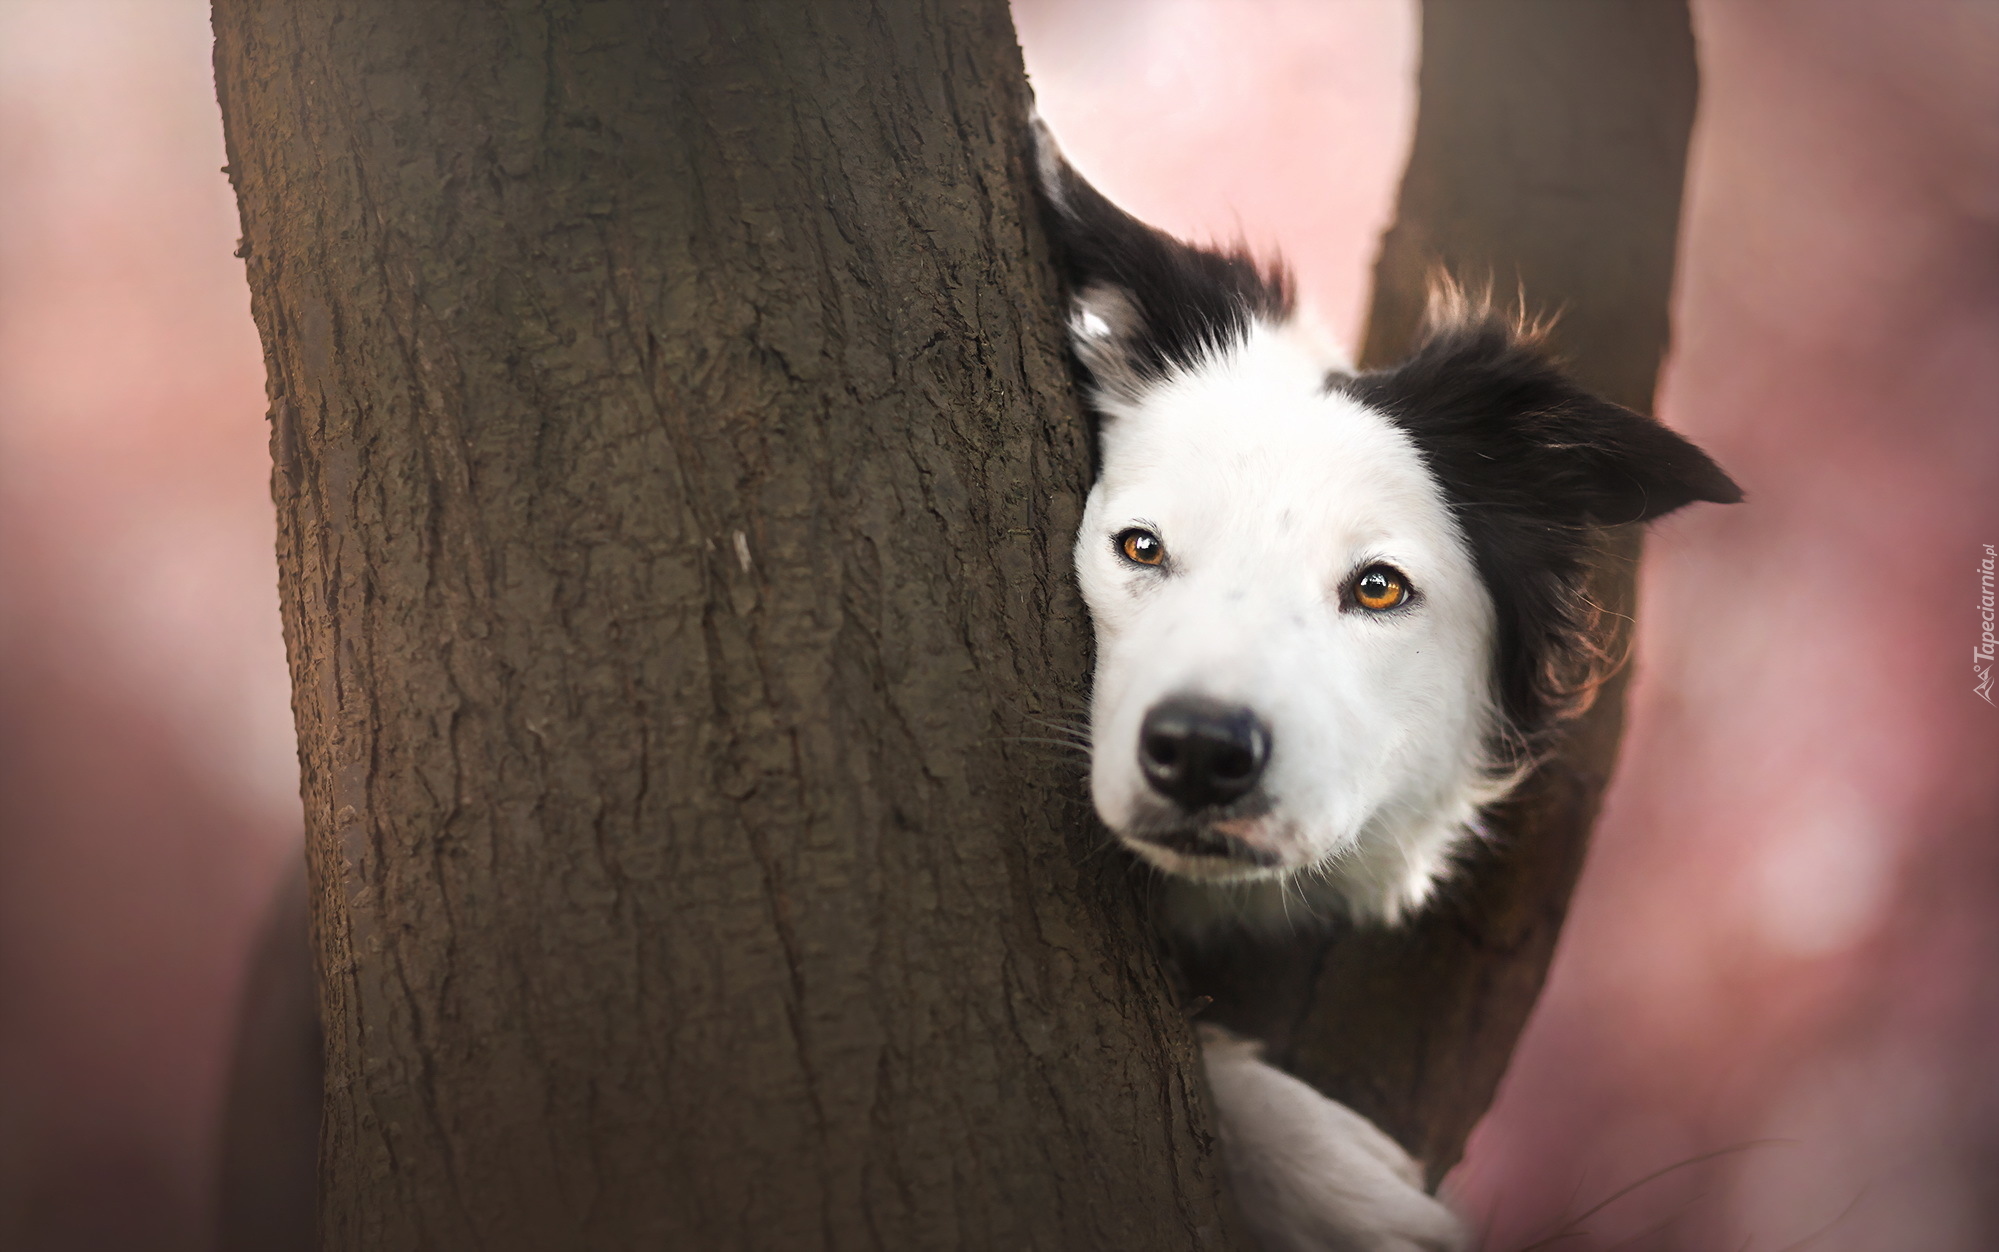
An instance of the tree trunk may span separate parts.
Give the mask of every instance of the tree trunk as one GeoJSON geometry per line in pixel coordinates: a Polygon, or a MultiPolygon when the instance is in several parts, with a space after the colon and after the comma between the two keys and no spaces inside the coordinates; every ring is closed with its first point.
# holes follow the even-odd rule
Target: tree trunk
{"type": "MultiPolygon", "coordinates": [[[[1418,122],[1394,224],[1383,240],[1362,364],[1386,364],[1401,356],[1420,318],[1427,276],[1439,263],[1476,285],[1490,276],[1498,295],[1562,314],[1555,339],[1584,384],[1625,406],[1648,410],[1666,343],[1681,193],[1697,88],[1693,41],[1684,0],[1424,0],[1418,122]]],[[[1217,997],[1213,1015],[1272,1041],[1276,1059],[1391,1132],[1439,1178],[1460,1158],[1467,1135],[1489,1104],[1542,985],[1621,736],[1625,670],[1603,685],[1593,706],[1493,823],[1491,840],[1439,905],[1399,932],[1345,929],[1331,936],[1187,959],[1194,986],[1217,997]]],[[[1605,536],[1591,599],[1604,609],[1603,646],[1615,658],[1628,653],[1640,535],[1629,527],[1605,536]]]]}
{"type": "Polygon", "coordinates": [[[1053,285],[1025,188],[1022,69],[1002,0],[751,5],[218,0],[216,68],[271,399],[283,606],[303,767],[328,1078],[322,1146],[322,1245],[329,1249],[1187,1248],[1228,1246],[1188,1030],[1142,939],[1121,861],[1094,851],[1078,769],[1036,745],[1035,715],[1081,703],[1088,642],[1066,555],[1085,484],[1086,449],[1060,348],[1053,285]]]}

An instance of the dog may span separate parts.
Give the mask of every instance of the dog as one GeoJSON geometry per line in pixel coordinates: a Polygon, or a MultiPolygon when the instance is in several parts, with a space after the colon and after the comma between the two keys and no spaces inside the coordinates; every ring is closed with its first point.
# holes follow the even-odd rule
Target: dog
{"type": "MultiPolygon", "coordinates": [[[[1548,327],[1438,280],[1414,351],[1397,367],[1361,372],[1299,315],[1284,267],[1178,241],[1124,213],[1075,173],[1038,117],[1030,128],[1051,248],[1068,289],[1067,333],[1097,437],[1097,469],[1073,552],[1076,574],[1095,627],[1096,655],[1089,720],[1092,801],[1101,820],[1128,850],[1161,873],[1163,920],[1180,942],[1217,943],[1335,915],[1390,924],[1423,907],[1478,829],[1481,812],[1513,790],[1600,670],[1583,578],[1600,527],[1649,521],[1695,501],[1737,502],[1741,491],[1706,454],[1655,420],[1589,394],[1564,375],[1548,350],[1548,327]]],[[[1201,1040],[1225,1164],[1246,1221],[1264,1251],[1459,1249],[1467,1238],[1455,1215],[1423,1189],[1420,1167],[1379,1128],[1264,1060],[1257,1044],[1206,1026],[1201,1040]]]]}

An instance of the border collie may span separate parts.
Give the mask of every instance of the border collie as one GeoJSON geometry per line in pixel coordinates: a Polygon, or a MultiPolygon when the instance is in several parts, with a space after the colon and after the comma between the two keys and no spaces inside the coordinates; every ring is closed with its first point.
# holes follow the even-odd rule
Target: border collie
{"type": "MultiPolygon", "coordinates": [[[[1242,253],[1190,247],[1124,214],[1074,172],[1037,119],[1033,139],[1052,242],[1070,291],[1068,334],[1098,426],[1099,465],[1073,555],[1098,642],[1089,726],[1095,810],[1124,846],[1165,875],[1165,923],[1198,943],[1332,912],[1390,923],[1423,906],[1488,807],[1528,772],[1554,723],[1578,709],[1602,668],[1582,580],[1597,527],[1650,520],[1694,501],[1736,502],[1740,491],[1706,455],[1656,421],[1581,391],[1550,359],[1544,327],[1438,281],[1414,352],[1396,368],[1359,372],[1297,316],[1287,275],[1242,253]]],[[[1226,1164],[1245,1217],[1265,1251],[1455,1249],[1466,1241],[1456,1217],[1423,1190],[1419,1166],[1373,1124],[1262,1060],[1257,1044],[1206,1028],[1202,1044],[1226,1164]]]]}

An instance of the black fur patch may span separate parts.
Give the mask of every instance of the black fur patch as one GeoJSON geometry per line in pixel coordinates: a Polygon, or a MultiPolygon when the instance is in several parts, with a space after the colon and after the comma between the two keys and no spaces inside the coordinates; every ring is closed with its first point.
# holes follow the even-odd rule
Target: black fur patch
{"type": "Polygon", "coordinates": [[[1495,604],[1498,693],[1518,750],[1531,750],[1591,675],[1593,614],[1582,593],[1594,527],[1651,520],[1696,500],[1738,502],[1742,492],[1702,451],[1655,420],[1585,392],[1566,377],[1549,354],[1541,332],[1444,287],[1433,300],[1442,306],[1410,358],[1395,368],[1329,378],[1328,385],[1387,415],[1411,436],[1447,494],[1495,604]]]}
{"type": "Polygon", "coordinates": [[[1195,364],[1246,337],[1253,317],[1281,321],[1293,312],[1292,279],[1280,264],[1262,265],[1242,247],[1212,251],[1182,243],[1121,211],[1070,167],[1042,125],[1035,123],[1034,138],[1046,222],[1058,264],[1073,296],[1107,288],[1123,296],[1138,322],[1118,336],[1120,367],[1148,383],[1195,364]]]}

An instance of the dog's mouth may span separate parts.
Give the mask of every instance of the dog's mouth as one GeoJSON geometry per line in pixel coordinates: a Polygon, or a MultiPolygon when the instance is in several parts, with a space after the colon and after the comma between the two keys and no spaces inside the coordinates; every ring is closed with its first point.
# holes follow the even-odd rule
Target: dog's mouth
{"type": "Polygon", "coordinates": [[[1266,811],[1239,813],[1223,811],[1209,814],[1164,813],[1142,817],[1121,833],[1123,840],[1144,859],[1163,870],[1189,879],[1234,880],[1279,876],[1289,868],[1289,859],[1278,849],[1278,828],[1266,811]]]}

